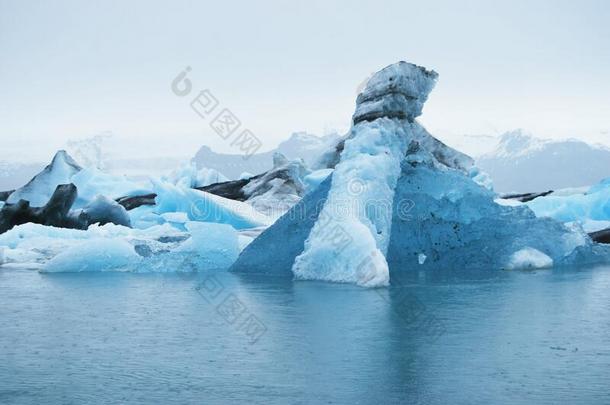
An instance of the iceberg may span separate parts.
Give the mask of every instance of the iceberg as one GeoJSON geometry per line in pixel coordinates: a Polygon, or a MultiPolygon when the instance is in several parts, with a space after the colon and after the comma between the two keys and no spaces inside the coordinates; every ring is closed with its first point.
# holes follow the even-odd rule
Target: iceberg
{"type": "Polygon", "coordinates": [[[123,271],[124,272],[176,272],[208,270],[226,270],[236,259],[242,245],[239,233],[228,224],[204,223],[186,221],[184,232],[168,224],[157,225],[143,230],[112,224],[90,226],[87,230],[65,229],[29,223],[18,226],[0,236],[0,249],[4,257],[2,266],[18,266],[38,269],[43,272],[123,271]]]}
{"type": "Polygon", "coordinates": [[[606,179],[589,188],[584,192],[571,193],[563,192],[556,192],[533,199],[526,203],[529,208],[534,211],[538,217],[545,217],[552,218],[565,223],[577,223],[583,227],[587,232],[594,232],[610,228],[610,179],[606,179]]]}
{"type": "Polygon", "coordinates": [[[47,203],[55,191],[58,185],[71,183],[71,178],[82,170],[82,167],[78,165],[66,151],[60,150],[54,156],[51,163],[47,166],[24,186],[14,191],[8,197],[6,203],[15,204],[22,200],[28,201],[30,206],[39,208],[47,204],[47,203]]]}
{"type": "Polygon", "coordinates": [[[200,190],[238,201],[242,201],[247,203],[263,214],[271,218],[276,219],[297,203],[307,191],[307,185],[304,180],[311,172],[301,159],[288,160],[283,154],[276,152],[273,156],[273,168],[261,174],[238,180],[218,183],[199,188],[200,190]]]}
{"type": "Polygon", "coordinates": [[[7,194],[6,202],[0,205],[0,234],[15,226],[29,222],[59,227],[85,229],[92,223],[112,223],[129,226],[130,218],[124,207],[114,201],[117,197],[150,193],[149,189],[120,176],[111,175],[94,168],[84,169],[76,163],[74,159],[61,149],[55,155],[51,163],[35,176],[24,186],[7,194]]]}
{"type": "MultiPolygon", "coordinates": [[[[143,187],[123,177],[107,174],[95,168],[82,170],[65,152],[60,151],[49,166],[24,187],[10,194],[20,197],[16,203],[2,202],[0,208],[0,250],[6,253],[4,265],[34,268],[47,272],[112,271],[194,271],[208,269],[226,269],[235,261],[240,251],[271,223],[270,219],[245,202],[229,200],[191,187],[225,179],[213,170],[194,170],[194,165],[172,174],[169,179],[151,180],[151,187],[143,187]],[[21,197],[32,199],[35,204],[45,203],[37,208],[21,197]],[[55,187],[51,195],[47,197],[49,187],[55,187]]],[[[282,189],[278,183],[274,192],[263,182],[253,189],[270,198],[282,189]]],[[[282,166],[292,167],[290,162],[282,162],[282,166]]]]}
{"type": "Polygon", "coordinates": [[[55,190],[43,207],[31,207],[29,201],[19,199],[16,204],[5,203],[0,211],[0,234],[3,233],[17,225],[29,222],[37,223],[54,226],[71,227],[76,227],[76,221],[70,215],[69,211],[76,198],[76,187],[72,184],[58,185],[55,190]]]}
{"type": "Polygon", "coordinates": [[[97,271],[125,271],[129,269],[129,265],[139,262],[140,258],[132,245],[125,241],[120,239],[111,239],[96,238],[90,239],[64,250],[45,264],[43,271],[48,272],[74,272],[97,271]]]}
{"type": "Polygon", "coordinates": [[[74,184],[77,188],[78,192],[78,196],[73,208],[75,209],[82,208],[95,200],[98,196],[102,195],[110,199],[115,200],[121,197],[132,196],[147,194],[152,192],[151,187],[131,181],[124,176],[113,175],[102,171],[96,168],[83,169],[71,177],[68,182],[74,184]]]}
{"type": "MultiPolygon", "coordinates": [[[[181,168],[158,180],[150,179],[150,185],[143,185],[132,181],[123,176],[112,175],[95,168],[82,168],[64,151],[59,151],[48,166],[23,187],[10,193],[0,207],[0,234],[15,226],[29,222],[58,227],[84,229],[95,223],[104,224],[108,223],[145,228],[169,222],[183,231],[185,221],[227,223],[238,229],[256,228],[268,225],[271,220],[248,204],[219,197],[192,187],[204,188],[218,181],[227,181],[224,176],[212,169],[196,169],[194,164],[181,168]],[[175,220],[180,215],[181,221],[175,220]]],[[[270,204],[275,196],[284,200],[284,212],[300,199],[300,195],[291,192],[296,188],[287,185],[300,183],[300,177],[291,178],[293,170],[299,177],[304,168],[291,162],[283,162],[284,167],[243,183],[249,186],[248,196],[260,198],[259,206],[265,201],[270,204]],[[274,177],[285,178],[284,186],[279,179],[271,185],[274,177]]]]}
{"type": "Polygon", "coordinates": [[[194,270],[209,269],[228,269],[236,259],[241,250],[239,241],[238,232],[231,225],[224,224],[193,222],[187,222],[186,227],[192,237],[185,241],[181,246],[176,249],[176,253],[182,253],[195,256],[197,265],[194,270]]]}
{"type": "Polygon", "coordinates": [[[230,180],[217,170],[204,167],[197,170],[196,163],[192,162],[189,164],[181,167],[172,171],[169,175],[164,177],[163,180],[167,181],[175,185],[177,185],[187,188],[199,188],[218,183],[229,181],[230,180]]]}
{"type": "Polygon", "coordinates": [[[550,195],[537,198],[531,201],[527,202],[527,206],[533,210],[539,217],[550,217],[563,222],[567,222],[587,220],[604,221],[610,220],[610,184],[606,181],[592,187],[585,193],[566,196],[550,195]]]}
{"type": "Polygon", "coordinates": [[[521,270],[545,268],[552,267],[553,265],[553,261],[550,257],[536,249],[530,248],[524,248],[514,253],[510,258],[507,267],[508,270],[521,270]]]}
{"type": "Polygon", "coordinates": [[[130,227],[131,223],[129,215],[125,208],[116,202],[102,195],[98,195],[88,204],[82,209],[71,213],[82,225],[81,227],[85,228],[91,224],[97,223],[103,225],[110,223],[130,227]]]}
{"type": "Polygon", "coordinates": [[[113,223],[121,225],[130,226],[130,218],[124,207],[104,196],[99,195],[81,209],[72,209],[77,199],[78,189],[73,183],[58,185],[53,193],[44,206],[40,207],[31,207],[29,201],[21,199],[15,204],[3,204],[0,208],[0,234],[18,225],[26,223],[34,223],[65,228],[85,229],[92,223],[113,223]]]}
{"type": "Polygon", "coordinates": [[[47,204],[58,186],[66,184],[74,184],[79,192],[72,208],[77,209],[82,208],[94,201],[100,194],[112,199],[117,199],[121,197],[141,195],[151,193],[150,187],[131,181],[124,176],[119,176],[106,173],[96,168],[82,168],[65,150],[60,150],[55,155],[49,165],[31,179],[26,185],[11,192],[6,199],[7,204],[16,204],[21,200],[28,201],[30,207],[39,208],[47,204]]]}
{"type": "Polygon", "coordinates": [[[316,188],[245,248],[231,268],[234,272],[277,274],[296,278],[346,282],[368,287],[386,286],[401,272],[425,269],[521,269],[606,261],[610,256],[608,248],[594,243],[580,227],[562,223],[550,218],[539,218],[525,205],[498,205],[488,177],[475,167],[471,158],[447,146],[432,136],[416,120],[438,76],[435,72],[406,62],[400,62],[383,69],[372,77],[358,98],[352,128],[346,139],[335,146],[323,157],[327,167],[335,170],[316,188]]]}
{"type": "MultiPolygon", "coordinates": [[[[212,169],[195,169],[194,165],[159,180],[151,179],[154,191],[146,194],[123,196],[116,200],[129,211],[134,223],[144,225],[144,222],[158,223],[158,218],[154,220],[149,214],[164,214],[175,210],[192,213],[189,207],[193,205],[194,200],[214,200],[215,208],[225,205],[252,215],[257,227],[268,224],[283,214],[300,200],[311,185],[304,180],[311,173],[301,159],[289,160],[282,154],[276,152],[273,157],[273,168],[259,175],[246,174],[242,179],[229,181],[212,169]],[[252,208],[260,214],[255,214],[252,208]]],[[[223,220],[218,209],[214,209],[217,222],[229,223],[230,215],[223,220]]],[[[209,221],[211,217],[204,215],[188,215],[193,220],[209,221]]],[[[239,225],[240,230],[248,225],[239,225]]],[[[200,201],[196,204],[203,205],[204,201],[200,201]]],[[[321,180],[312,179],[314,183],[321,180]]],[[[209,208],[203,210],[209,212],[209,208]]]]}
{"type": "Polygon", "coordinates": [[[273,159],[273,169],[267,172],[262,175],[252,179],[242,189],[247,198],[246,202],[253,206],[257,210],[272,218],[277,218],[297,203],[305,193],[306,186],[303,181],[310,172],[306,167],[303,161],[298,159],[290,161],[281,153],[275,152],[273,159]]]}
{"type": "Polygon", "coordinates": [[[271,220],[248,204],[218,196],[204,191],[176,186],[166,182],[153,180],[155,195],[155,206],[151,207],[149,212],[157,215],[180,212],[186,214],[191,221],[210,222],[227,224],[238,230],[270,225],[271,220]]]}

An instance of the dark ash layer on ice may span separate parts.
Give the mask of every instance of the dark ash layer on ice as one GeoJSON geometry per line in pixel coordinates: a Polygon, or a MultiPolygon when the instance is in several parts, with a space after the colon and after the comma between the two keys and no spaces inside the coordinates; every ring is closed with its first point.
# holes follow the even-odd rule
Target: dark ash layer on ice
{"type": "Polygon", "coordinates": [[[117,203],[102,196],[98,197],[85,208],[77,210],[70,210],[77,197],[77,187],[73,184],[64,184],[57,187],[46,204],[41,207],[31,207],[29,201],[21,199],[14,204],[8,203],[4,205],[0,211],[0,235],[18,225],[29,223],[33,223],[62,228],[79,229],[86,229],[92,224],[98,223],[102,225],[112,223],[119,225],[130,226],[130,219],[125,209],[117,203]]]}
{"type": "Polygon", "coordinates": [[[363,92],[358,95],[356,111],[353,116],[353,123],[357,124],[364,121],[372,121],[383,117],[407,120],[412,123],[422,112],[423,106],[438,77],[437,73],[419,66],[404,62],[399,62],[384,69],[369,79],[363,92]]]}
{"type": "MultiPolygon", "coordinates": [[[[115,200],[100,195],[83,208],[77,210],[72,208],[78,196],[78,188],[73,184],[69,183],[70,179],[83,169],[64,151],[59,151],[48,166],[21,188],[0,194],[6,202],[0,210],[0,233],[6,232],[15,226],[29,222],[63,228],[84,229],[95,223],[103,224],[112,223],[119,225],[130,226],[130,219],[127,211],[143,206],[153,206],[157,204],[157,194],[153,193],[141,195],[120,197],[115,200]]],[[[277,152],[273,157],[273,168],[266,172],[246,179],[217,183],[195,189],[234,200],[246,202],[267,215],[277,217],[285,212],[300,200],[305,193],[305,187],[302,180],[309,171],[302,160],[289,160],[277,152]]]]}
{"type": "MultiPolygon", "coordinates": [[[[305,195],[305,187],[302,180],[309,171],[301,159],[289,160],[280,153],[274,153],[273,158],[273,168],[261,174],[245,179],[222,182],[195,188],[195,189],[229,199],[248,203],[261,212],[272,217],[285,212],[300,200],[305,195]]],[[[124,197],[120,198],[116,201],[127,210],[131,210],[143,205],[155,205],[157,195],[152,193],[147,195],[124,197]]]]}
{"type": "Polygon", "coordinates": [[[96,223],[102,224],[111,223],[121,225],[130,226],[130,219],[125,209],[113,200],[99,196],[82,209],[72,209],[78,195],[77,187],[73,183],[61,184],[83,169],[64,151],[58,151],[54,157],[51,163],[47,166],[24,186],[16,190],[4,193],[6,197],[6,202],[0,211],[0,235],[18,225],[29,223],[34,223],[56,227],[76,229],[87,229],[89,225],[96,223]]]}

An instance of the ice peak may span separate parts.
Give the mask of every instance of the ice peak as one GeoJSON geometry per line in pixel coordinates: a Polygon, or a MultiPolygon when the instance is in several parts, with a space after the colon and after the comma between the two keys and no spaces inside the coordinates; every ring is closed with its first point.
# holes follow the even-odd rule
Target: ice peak
{"type": "Polygon", "coordinates": [[[436,72],[417,65],[402,61],[386,67],[373,75],[368,81],[365,88],[358,96],[356,110],[353,117],[354,124],[364,121],[371,121],[384,117],[390,118],[405,119],[411,122],[421,114],[423,106],[438,77],[436,72]]]}
{"type": "Polygon", "coordinates": [[[74,170],[78,171],[82,170],[82,167],[68,154],[66,150],[58,150],[54,156],[51,162],[50,166],[51,170],[56,167],[61,166],[71,166],[74,170]]]}
{"type": "Polygon", "coordinates": [[[274,152],[273,157],[273,168],[275,169],[286,165],[290,162],[289,161],[285,155],[280,152],[274,152]]]}
{"type": "Polygon", "coordinates": [[[58,150],[50,163],[24,186],[16,190],[8,197],[7,202],[12,204],[16,203],[21,199],[28,201],[32,207],[43,207],[48,201],[58,185],[71,183],[71,178],[82,169],[70,155],[64,150],[58,150]]]}
{"type": "Polygon", "coordinates": [[[522,129],[517,129],[515,130],[509,131],[501,135],[498,143],[495,149],[491,154],[499,157],[508,158],[512,158],[530,153],[530,152],[540,148],[546,141],[542,139],[536,138],[528,132],[522,129]]]}

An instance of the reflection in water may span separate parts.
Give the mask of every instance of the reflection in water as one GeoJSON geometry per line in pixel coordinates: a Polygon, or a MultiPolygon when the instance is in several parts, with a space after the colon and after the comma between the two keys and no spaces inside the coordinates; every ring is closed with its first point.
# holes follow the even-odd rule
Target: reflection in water
{"type": "Polygon", "coordinates": [[[137,403],[171,402],[184,403],[411,403],[603,403],[609,395],[606,378],[610,363],[610,267],[529,272],[412,272],[393,279],[389,289],[364,289],[357,286],[223,273],[143,274],[41,274],[31,271],[0,269],[0,403],[57,403],[76,402],[137,403]],[[246,321],[254,317],[265,330],[254,328],[246,321]]]}

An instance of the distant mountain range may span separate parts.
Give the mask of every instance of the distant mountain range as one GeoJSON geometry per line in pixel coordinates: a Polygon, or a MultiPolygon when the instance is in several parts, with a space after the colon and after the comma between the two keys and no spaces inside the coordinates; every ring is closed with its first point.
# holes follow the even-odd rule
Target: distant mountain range
{"type": "Polygon", "coordinates": [[[477,157],[476,162],[478,167],[489,174],[493,180],[496,191],[503,192],[534,192],[586,186],[598,183],[602,179],[610,177],[610,149],[601,145],[594,145],[574,139],[560,140],[550,140],[537,138],[521,130],[515,130],[504,134],[498,138],[497,143],[494,149],[477,157]]]}
{"type": "Polygon", "coordinates": [[[198,168],[209,168],[214,169],[231,179],[237,179],[245,172],[255,175],[267,171],[273,167],[273,156],[275,152],[280,152],[289,159],[303,159],[308,166],[312,166],[321,154],[332,147],[341,137],[337,134],[332,134],[321,137],[303,132],[297,132],[292,134],[289,139],[279,144],[276,149],[266,152],[252,155],[247,158],[240,154],[227,154],[217,153],[213,151],[207,146],[202,146],[192,160],[198,168]]]}
{"type": "MultiPolygon", "coordinates": [[[[503,193],[523,193],[589,186],[610,177],[610,149],[601,145],[595,145],[574,139],[560,140],[551,140],[538,138],[522,130],[514,130],[500,136],[486,135],[466,135],[451,145],[475,158],[477,166],[491,176],[496,191],[503,193]]],[[[197,167],[214,169],[230,179],[238,179],[244,173],[255,175],[265,172],[273,167],[273,154],[278,151],[291,160],[302,158],[309,167],[313,167],[319,157],[334,146],[340,138],[337,133],[321,137],[298,131],[272,151],[252,155],[246,160],[243,155],[218,153],[203,145],[191,160],[197,167]]],[[[188,158],[150,156],[135,158],[106,158],[103,163],[106,171],[116,174],[126,175],[133,179],[159,176],[187,163],[188,158]]],[[[44,167],[44,163],[22,163],[0,161],[0,191],[15,189],[25,184],[44,167]]]]}

